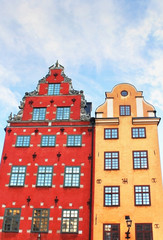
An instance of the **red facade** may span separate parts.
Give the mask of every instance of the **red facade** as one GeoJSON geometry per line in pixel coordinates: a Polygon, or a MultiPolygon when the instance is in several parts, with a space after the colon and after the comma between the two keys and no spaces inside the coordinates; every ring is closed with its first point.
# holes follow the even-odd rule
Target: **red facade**
{"type": "Polygon", "coordinates": [[[20,105],[20,110],[17,115],[10,115],[6,129],[6,133],[0,168],[0,239],[26,239],[39,239],[43,240],[58,239],[78,239],[85,240],[90,239],[91,199],[91,167],[93,151],[93,126],[90,122],[91,103],[87,103],[85,99],[82,91],[75,91],[72,86],[71,80],[64,74],[63,67],[57,63],[56,65],[49,68],[49,74],[44,78],[40,80],[36,91],[26,93],[20,105]]]}

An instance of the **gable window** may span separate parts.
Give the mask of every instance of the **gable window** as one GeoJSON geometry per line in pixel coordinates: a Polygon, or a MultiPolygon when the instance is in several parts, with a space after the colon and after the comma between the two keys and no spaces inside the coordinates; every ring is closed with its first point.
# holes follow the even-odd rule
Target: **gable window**
{"type": "Polygon", "coordinates": [[[30,136],[17,136],[16,145],[16,147],[29,147],[30,143],[30,136]]]}
{"type": "Polygon", "coordinates": [[[53,168],[52,166],[40,166],[38,167],[37,180],[37,187],[51,187],[52,185],[53,168]]]}
{"type": "Polygon", "coordinates": [[[118,129],[116,128],[105,128],[104,131],[104,138],[107,139],[118,139],[118,129]]]}
{"type": "Polygon", "coordinates": [[[33,212],[32,222],[32,226],[31,231],[34,232],[48,232],[49,215],[49,209],[34,209],[33,212]]]}
{"type": "Polygon", "coordinates": [[[145,127],[141,127],[143,128],[132,128],[132,138],[145,138],[146,136],[145,127]]]}
{"type": "Polygon", "coordinates": [[[152,228],[152,224],[150,223],[145,223],[143,224],[135,224],[136,236],[136,240],[151,240],[153,239],[152,228]]]}
{"type": "Polygon", "coordinates": [[[80,135],[68,135],[67,138],[67,146],[81,146],[82,141],[80,140],[82,140],[82,136],[80,135]]]}
{"type": "Polygon", "coordinates": [[[112,207],[113,206],[119,206],[120,204],[120,191],[119,186],[105,186],[104,189],[104,206],[112,207]]]}
{"type": "Polygon", "coordinates": [[[103,226],[103,230],[104,240],[112,240],[117,239],[115,240],[120,240],[120,225],[118,224],[104,224],[103,226]]]}
{"type": "Polygon", "coordinates": [[[64,187],[80,187],[80,167],[76,166],[67,166],[65,167],[64,180],[64,187]]]}
{"type": "Polygon", "coordinates": [[[145,206],[150,205],[150,187],[148,186],[135,186],[135,205],[138,206],[145,206]]]}
{"type": "Polygon", "coordinates": [[[48,87],[48,95],[59,95],[60,93],[60,84],[49,84],[48,87]]]}
{"type": "Polygon", "coordinates": [[[56,136],[54,135],[43,135],[41,139],[41,146],[44,147],[51,147],[55,146],[55,144],[56,136]]]}
{"type": "Polygon", "coordinates": [[[3,231],[6,232],[18,232],[19,230],[20,217],[21,209],[13,208],[9,208],[5,209],[5,211],[3,225],[3,231]]]}
{"type": "Polygon", "coordinates": [[[126,97],[128,94],[129,93],[125,90],[124,90],[122,91],[121,92],[121,96],[126,97]]]}
{"type": "Polygon", "coordinates": [[[45,120],[46,112],[46,108],[34,108],[33,111],[33,115],[32,120],[37,121],[37,120],[42,121],[40,120],[45,120]]]}
{"type": "Polygon", "coordinates": [[[133,161],[134,169],[147,169],[148,167],[148,160],[147,151],[133,151],[133,161]]]}
{"type": "Polygon", "coordinates": [[[70,117],[70,107],[58,107],[57,110],[56,119],[59,120],[68,120],[70,117]]]}
{"type": "Polygon", "coordinates": [[[12,168],[11,173],[9,186],[15,186],[19,187],[17,186],[21,187],[24,186],[25,179],[26,173],[26,166],[12,166],[12,168]]]}
{"type": "Polygon", "coordinates": [[[120,116],[130,116],[131,114],[131,107],[128,105],[121,105],[120,108],[120,116]]]}
{"type": "Polygon", "coordinates": [[[119,169],[119,152],[105,152],[104,155],[104,169],[107,170],[115,170],[119,169]]]}
{"type": "Polygon", "coordinates": [[[64,233],[78,233],[78,226],[79,216],[79,212],[78,210],[66,209],[68,210],[63,210],[62,213],[62,217],[61,232],[64,233]]]}

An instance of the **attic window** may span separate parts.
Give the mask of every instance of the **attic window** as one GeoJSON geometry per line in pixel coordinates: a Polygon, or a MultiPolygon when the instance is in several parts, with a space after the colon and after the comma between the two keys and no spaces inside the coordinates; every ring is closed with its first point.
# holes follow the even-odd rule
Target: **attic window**
{"type": "Polygon", "coordinates": [[[126,90],[122,90],[124,91],[121,91],[121,94],[124,98],[125,97],[129,94],[128,93],[126,90]]]}

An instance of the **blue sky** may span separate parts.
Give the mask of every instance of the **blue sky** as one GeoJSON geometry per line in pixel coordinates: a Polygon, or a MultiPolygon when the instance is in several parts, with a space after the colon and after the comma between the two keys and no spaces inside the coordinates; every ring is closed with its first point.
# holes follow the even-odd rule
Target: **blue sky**
{"type": "MultiPolygon", "coordinates": [[[[140,91],[142,90],[145,98],[148,102],[154,105],[157,111],[157,116],[163,117],[163,17],[163,0],[70,0],[61,1],[55,0],[0,0],[1,7],[0,10],[0,99],[1,103],[0,126],[0,150],[3,146],[4,136],[4,128],[10,112],[14,113],[18,113],[18,106],[25,92],[31,91],[35,89],[39,80],[48,73],[48,68],[58,60],[65,68],[65,74],[72,79],[74,88],[78,90],[84,90],[87,100],[93,102],[93,112],[104,100],[106,91],[111,91],[116,84],[126,82],[133,84],[140,91]]],[[[163,124],[161,120],[159,127],[160,151],[163,155],[163,124]]]]}

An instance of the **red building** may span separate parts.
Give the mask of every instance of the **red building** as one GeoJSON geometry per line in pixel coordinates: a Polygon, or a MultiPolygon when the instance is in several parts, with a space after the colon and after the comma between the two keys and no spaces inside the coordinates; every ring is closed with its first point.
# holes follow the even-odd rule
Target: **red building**
{"type": "Polygon", "coordinates": [[[50,67],[48,75],[39,81],[38,85],[36,90],[25,95],[20,103],[20,110],[17,115],[10,115],[6,129],[6,133],[0,168],[0,240],[11,239],[18,239],[22,240],[35,239],[47,240],[54,239],[58,240],[63,239],[79,239],[84,240],[91,239],[91,204],[92,192],[91,188],[93,148],[93,133],[94,126],[92,121],[90,121],[91,103],[87,103],[85,99],[82,91],[77,91],[73,89],[71,81],[64,73],[64,68],[57,63],[50,67]]]}

